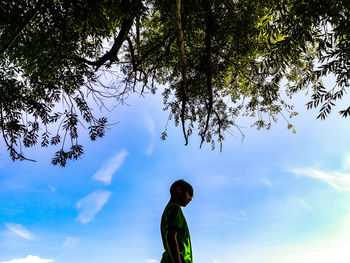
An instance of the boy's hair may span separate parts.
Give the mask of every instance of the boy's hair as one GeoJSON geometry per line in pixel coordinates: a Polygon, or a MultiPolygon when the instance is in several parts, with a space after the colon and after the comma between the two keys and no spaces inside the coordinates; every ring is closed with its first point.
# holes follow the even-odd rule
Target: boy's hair
{"type": "Polygon", "coordinates": [[[185,181],[183,180],[177,180],[172,184],[170,188],[170,193],[172,197],[176,192],[177,187],[180,187],[187,192],[192,196],[193,196],[193,189],[191,185],[185,181]]]}

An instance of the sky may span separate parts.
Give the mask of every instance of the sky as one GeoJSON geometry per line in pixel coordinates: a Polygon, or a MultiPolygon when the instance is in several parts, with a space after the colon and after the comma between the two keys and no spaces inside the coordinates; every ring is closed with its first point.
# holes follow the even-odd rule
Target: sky
{"type": "Polygon", "coordinates": [[[102,139],[92,142],[84,135],[79,141],[85,146],[85,153],[80,160],[68,163],[64,168],[50,165],[55,149],[31,149],[27,151],[28,157],[36,159],[37,163],[27,162],[12,162],[2,144],[0,150],[0,263],[113,263],[125,262],[134,263],[159,263],[163,251],[159,227],[162,212],[169,199],[169,187],[176,179],[183,179],[191,183],[194,189],[193,201],[183,210],[190,230],[195,263],[310,263],[347,262],[350,257],[350,129],[349,119],[344,119],[334,113],[325,121],[316,120],[317,111],[305,111],[306,98],[302,92],[294,100],[299,115],[293,118],[292,122],[296,128],[296,135],[287,129],[287,123],[282,119],[268,131],[251,128],[246,119],[240,120],[245,137],[243,141],[239,131],[233,136],[227,134],[222,153],[217,149],[212,151],[209,144],[199,149],[199,138],[192,136],[189,145],[185,147],[181,129],[170,125],[166,141],[161,141],[160,137],[167,121],[167,113],[162,111],[162,101],[159,95],[150,95],[143,98],[132,96],[127,105],[121,106],[110,113],[101,111],[100,115],[107,114],[111,122],[117,122],[102,139]]]}

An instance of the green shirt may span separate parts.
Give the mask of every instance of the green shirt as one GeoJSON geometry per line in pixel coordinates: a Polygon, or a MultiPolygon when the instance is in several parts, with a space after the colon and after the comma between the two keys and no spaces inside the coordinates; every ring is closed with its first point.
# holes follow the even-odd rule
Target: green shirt
{"type": "Polygon", "coordinates": [[[167,230],[170,228],[177,229],[177,240],[179,248],[181,258],[184,263],[193,263],[192,252],[190,237],[189,230],[185,218],[179,205],[171,202],[169,202],[165,208],[162,216],[161,223],[161,233],[163,245],[165,251],[162,256],[161,263],[173,263],[167,246],[166,237],[167,230]]]}

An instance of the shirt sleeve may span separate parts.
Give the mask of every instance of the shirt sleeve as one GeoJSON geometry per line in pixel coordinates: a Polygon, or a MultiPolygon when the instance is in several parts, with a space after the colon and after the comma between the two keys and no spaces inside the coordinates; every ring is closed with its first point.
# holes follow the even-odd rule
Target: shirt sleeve
{"type": "Polygon", "coordinates": [[[182,216],[181,208],[180,207],[175,205],[171,205],[168,209],[166,213],[165,228],[167,230],[170,228],[174,228],[178,230],[180,230],[182,226],[183,223],[182,216]]]}

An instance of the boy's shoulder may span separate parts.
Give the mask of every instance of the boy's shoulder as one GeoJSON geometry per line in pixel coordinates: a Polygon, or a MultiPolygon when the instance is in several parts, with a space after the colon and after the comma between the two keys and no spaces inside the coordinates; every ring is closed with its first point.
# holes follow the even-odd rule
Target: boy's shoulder
{"type": "Polygon", "coordinates": [[[164,209],[164,212],[171,210],[171,211],[173,210],[178,211],[180,210],[181,212],[181,206],[173,202],[169,202],[164,209]]]}
{"type": "Polygon", "coordinates": [[[172,202],[169,202],[166,206],[163,213],[163,218],[172,217],[176,217],[179,213],[182,214],[182,211],[180,205],[177,204],[172,202]]]}
{"type": "Polygon", "coordinates": [[[174,208],[172,207],[180,208],[181,209],[180,205],[174,202],[168,202],[168,205],[167,203],[166,208],[171,208],[169,207],[174,208]]]}

